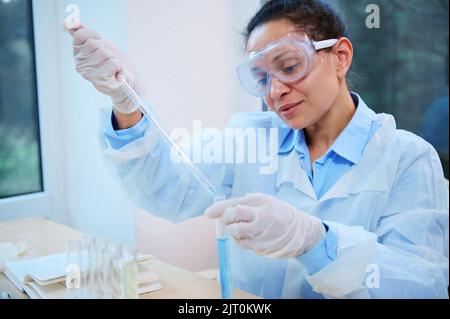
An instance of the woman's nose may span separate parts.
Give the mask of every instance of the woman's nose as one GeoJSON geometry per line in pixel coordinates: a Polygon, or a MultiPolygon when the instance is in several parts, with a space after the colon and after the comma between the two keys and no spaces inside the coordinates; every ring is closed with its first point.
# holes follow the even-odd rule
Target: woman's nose
{"type": "Polygon", "coordinates": [[[279,100],[283,95],[287,94],[290,90],[290,88],[275,77],[271,77],[270,86],[270,97],[274,100],[279,100]]]}

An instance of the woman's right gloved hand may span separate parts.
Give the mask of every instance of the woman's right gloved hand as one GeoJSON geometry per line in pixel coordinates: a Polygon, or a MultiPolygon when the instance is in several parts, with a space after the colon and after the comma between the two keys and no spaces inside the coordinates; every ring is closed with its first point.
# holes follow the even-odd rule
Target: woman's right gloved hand
{"type": "Polygon", "coordinates": [[[75,30],[70,30],[73,40],[73,51],[76,65],[76,69],[82,76],[93,84],[98,91],[111,97],[115,110],[123,114],[130,114],[134,112],[138,109],[128,97],[121,87],[123,83],[116,77],[119,72],[124,76],[130,86],[140,95],[142,87],[139,83],[137,75],[130,62],[126,56],[111,42],[105,39],[97,32],[82,26],[75,30]]]}

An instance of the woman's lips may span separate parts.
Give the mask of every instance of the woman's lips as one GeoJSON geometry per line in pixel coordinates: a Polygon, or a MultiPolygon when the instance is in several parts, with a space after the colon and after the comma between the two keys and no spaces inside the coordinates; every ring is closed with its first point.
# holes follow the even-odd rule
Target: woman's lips
{"type": "Polygon", "coordinates": [[[297,102],[299,103],[295,103],[283,106],[279,109],[280,114],[286,117],[287,116],[289,116],[295,113],[298,108],[298,106],[303,102],[297,102]]]}

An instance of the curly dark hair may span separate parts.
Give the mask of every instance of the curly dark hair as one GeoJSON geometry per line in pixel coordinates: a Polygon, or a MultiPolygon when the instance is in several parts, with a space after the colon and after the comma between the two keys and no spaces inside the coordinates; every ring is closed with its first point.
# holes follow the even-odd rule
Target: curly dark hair
{"type": "Polygon", "coordinates": [[[297,26],[299,30],[307,34],[313,40],[318,41],[326,39],[341,38],[339,37],[347,36],[346,27],[341,18],[329,5],[319,0],[271,0],[266,3],[256,14],[250,21],[247,26],[244,36],[246,45],[250,35],[254,29],[268,22],[280,19],[287,19],[297,26]]]}

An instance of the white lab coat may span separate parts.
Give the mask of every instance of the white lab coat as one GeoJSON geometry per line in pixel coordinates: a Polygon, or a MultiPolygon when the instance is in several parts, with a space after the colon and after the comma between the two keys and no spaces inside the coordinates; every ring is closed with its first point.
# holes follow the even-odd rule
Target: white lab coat
{"type": "MultiPolygon", "coordinates": [[[[260,256],[231,242],[231,258],[233,282],[236,287],[261,296],[275,298],[447,298],[448,276],[448,237],[449,197],[438,156],[431,145],[412,133],[396,129],[394,117],[384,114],[377,114],[375,120],[380,126],[368,143],[358,164],[354,166],[326,193],[318,200],[311,184],[294,151],[285,156],[278,156],[278,170],[272,174],[260,174],[259,164],[204,164],[199,166],[216,186],[221,188],[228,198],[236,197],[255,192],[271,194],[303,211],[323,220],[337,237],[337,259],[315,273],[309,274],[297,259],[273,259],[260,256]]],[[[168,147],[153,129],[147,129],[143,137],[119,149],[113,149],[102,139],[106,163],[135,204],[155,215],[177,222],[202,214],[213,201],[182,166],[171,163],[168,147]]],[[[278,127],[280,143],[290,130],[273,112],[239,113],[231,119],[229,127],[278,127]]],[[[110,121],[110,113],[104,112],[103,123],[110,121]]]]}

